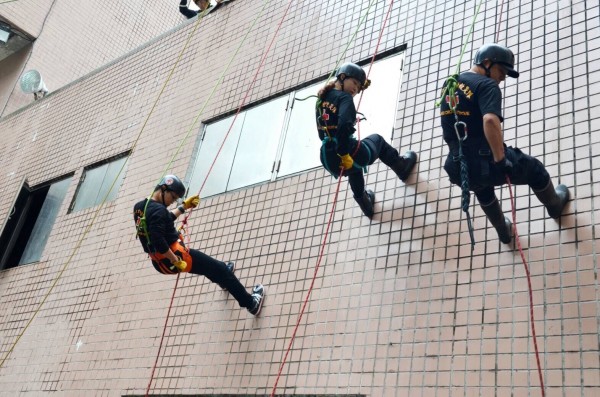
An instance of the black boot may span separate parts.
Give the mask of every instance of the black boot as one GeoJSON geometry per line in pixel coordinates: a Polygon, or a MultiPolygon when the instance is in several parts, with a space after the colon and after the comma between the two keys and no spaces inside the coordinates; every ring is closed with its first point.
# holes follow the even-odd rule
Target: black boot
{"type": "Polygon", "coordinates": [[[365,216],[366,216],[370,219],[374,216],[374,204],[375,196],[373,191],[369,190],[364,190],[362,197],[353,196],[354,198],[359,205],[365,216]]]}
{"type": "Polygon", "coordinates": [[[404,156],[400,156],[396,162],[389,166],[398,176],[404,183],[408,178],[417,161],[417,154],[413,151],[407,151],[404,156]]]}
{"type": "Polygon", "coordinates": [[[535,194],[546,208],[548,213],[552,218],[556,219],[560,218],[562,212],[570,197],[570,193],[566,185],[560,184],[555,189],[551,180],[546,187],[540,191],[534,191],[535,194]]]}
{"type": "Polygon", "coordinates": [[[512,223],[508,218],[504,216],[499,202],[497,198],[495,198],[491,203],[484,205],[482,203],[481,207],[489,220],[495,228],[498,234],[499,238],[502,243],[509,244],[511,241],[511,233],[512,223]]]}

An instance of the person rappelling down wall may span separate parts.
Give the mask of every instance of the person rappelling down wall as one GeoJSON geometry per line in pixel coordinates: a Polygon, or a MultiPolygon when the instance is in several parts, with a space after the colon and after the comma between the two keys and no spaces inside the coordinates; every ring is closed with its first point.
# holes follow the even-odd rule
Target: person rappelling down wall
{"type": "MultiPolygon", "coordinates": [[[[468,182],[468,189],[474,192],[484,212],[497,231],[500,240],[507,244],[511,242],[511,221],[504,216],[493,186],[501,186],[507,182],[507,176],[513,185],[528,185],[546,208],[551,218],[559,219],[570,196],[568,188],[562,183],[555,188],[543,164],[535,158],[524,153],[518,148],[508,147],[504,144],[501,124],[503,120],[501,105],[502,95],[499,85],[507,77],[518,78],[519,74],[515,69],[515,57],[511,50],[498,44],[485,44],[476,52],[473,66],[470,70],[454,76],[457,86],[454,97],[448,94],[441,101],[441,123],[443,130],[443,136],[450,150],[444,166],[451,182],[458,185],[468,182]],[[468,173],[468,181],[461,175],[461,152],[466,162],[468,173]]],[[[447,79],[444,89],[450,84],[447,79]]]]}
{"type": "Polygon", "coordinates": [[[319,137],[322,141],[320,157],[323,167],[337,179],[340,175],[343,168],[343,175],[348,177],[349,183],[356,201],[365,215],[371,219],[374,214],[374,206],[375,196],[373,190],[365,190],[364,170],[378,158],[395,172],[404,183],[417,162],[417,154],[412,151],[407,151],[404,156],[400,156],[397,150],[387,143],[383,137],[377,134],[371,135],[359,141],[354,137],[357,112],[352,98],[362,90],[367,89],[370,84],[363,69],[358,65],[351,63],[345,63],[336,72],[336,80],[326,85],[319,91],[316,112],[316,118],[319,137]]]}
{"type": "Polygon", "coordinates": [[[203,275],[233,295],[241,307],[246,308],[253,315],[258,315],[262,307],[265,293],[264,285],[260,284],[253,287],[252,293],[248,293],[245,288],[234,274],[234,262],[226,263],[219,261],[195,249],[189,249],[185,246],[182,235],[175,228],[174,221],[188,209],[195,208],[199,203],[200,199],[197,194],[184,200],[186,189],[182,181],[176,175],[166,175],[155,188],[149,199],[145,199],[135,204],[134,209],[134,219],[139,239],[144,250],[148,254],[155,269],[160,273],[170,275],[182,272],[203,275]],[[174,209],[169,211],[169,206],[176,202],[180,204],[174,209]]]}

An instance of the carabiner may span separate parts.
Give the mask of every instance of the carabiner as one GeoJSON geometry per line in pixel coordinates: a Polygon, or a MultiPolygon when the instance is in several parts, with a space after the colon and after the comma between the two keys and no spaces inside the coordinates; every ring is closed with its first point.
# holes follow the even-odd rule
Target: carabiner
{"type": "Polygon", "coordinates": [[[468,137],[467,125],[465,122],[461,121],[457,121],[454,125],[454,127],[457,137],[459,141],[465,141],[468,137]],[[460,133],[458,127],[459,125],[463,127],[464,133],[464,138],[461,138],[460,133]]]}

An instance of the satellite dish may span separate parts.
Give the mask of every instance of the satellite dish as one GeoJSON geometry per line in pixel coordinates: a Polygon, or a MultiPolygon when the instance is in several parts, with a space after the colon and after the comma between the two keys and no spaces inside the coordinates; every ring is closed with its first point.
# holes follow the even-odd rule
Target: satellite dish
{"type": "Polygon", "coordinates": [[[40,73],[36,70],[30,70],[23,74],[20,79],[20,85],[23,92],[28,93],[33,93],[36,100],[44,97],[48,92],[47,88],[44,83],[40,73]]]}

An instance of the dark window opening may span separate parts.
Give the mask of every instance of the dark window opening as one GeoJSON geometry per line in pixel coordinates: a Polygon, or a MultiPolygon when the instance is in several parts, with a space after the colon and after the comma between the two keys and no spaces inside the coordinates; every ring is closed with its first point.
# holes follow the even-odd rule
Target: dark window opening
{"type": "Polygon", "coordinates": [[[0,238],[0,269],[6,269],[20,265],[39,261],[49,237],[55,221],[71,181],[71,177],[63,178],[35,188],[29,188],[27,184],[23,185],[10,212],[0,238]]]}
{"type": "Polygon", "coordinates": [[[5,269],[17,266],[22,256],[50,187],[50,185],[35,190],[31,190],[26,184],[24,184],[10,213],[9,218],[0,237],[0,269],[5,269]]]}

